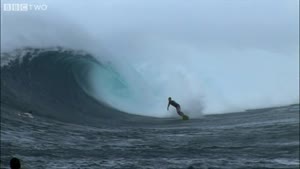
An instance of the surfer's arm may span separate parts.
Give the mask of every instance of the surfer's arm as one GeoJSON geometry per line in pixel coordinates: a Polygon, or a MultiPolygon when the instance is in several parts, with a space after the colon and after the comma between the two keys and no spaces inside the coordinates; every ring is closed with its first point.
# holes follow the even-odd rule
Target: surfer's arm
{"type": "Polygon", "coordinates": [[[168,111],[169,109],[170,103],[169,101],[167,108],[168,111]]]}

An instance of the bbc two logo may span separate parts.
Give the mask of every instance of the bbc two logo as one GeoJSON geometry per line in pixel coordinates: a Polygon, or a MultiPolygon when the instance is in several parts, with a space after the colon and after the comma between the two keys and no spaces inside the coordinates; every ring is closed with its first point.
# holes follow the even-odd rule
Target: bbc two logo
{"type": "Polygon", "coordinates": [[[48,5],[44,4],[36,4],[20,3],[16,3],[12,4],[8,3],[4,3],[6,4],[3,4],[3,11],[8,12],[19,12],[36,11],[46,11],[48,9],[48,5]]]}

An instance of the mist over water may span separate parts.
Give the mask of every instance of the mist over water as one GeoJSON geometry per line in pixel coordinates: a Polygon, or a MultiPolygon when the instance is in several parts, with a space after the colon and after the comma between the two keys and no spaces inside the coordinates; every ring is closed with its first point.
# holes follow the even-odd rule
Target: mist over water
{"type": "MultiPolygon", "coordinates": [[[[145,2],[137,1],[114,1],[89,2],[56,1],[40,1],[48,5],[48,10],[41,12],[34,11],[23,13],[0,11],[3,17],[1,43],[2,50],[6,52],[23,47],[30,47],[45,48],[55,46],[61,46],[90,53],[101,62],[109,62],[116,72],[115,74],[124,86],[113,86],[112,81],[108,75],[106,83],[101,79],[106,75],[101,74],[97,66],[87,75],[89,83],[92,87],[91,95],[97,99],[105,98],[108,104],[115,105],[120,109],[131,113],[163,117],[170,116],[175,113],[166,111],[167,99],[170,96],[182,105],[183,110],[194,116],[213,113],[222,113],[262,107],[276,106],[294,103],[299,103],[299,16],[298,1],[220,1],[191,1],[187,3],[183,1],[149,1],[145,2]]],[[[12,1],[2,1],[2,3],[12,3],[12,1]]]]}

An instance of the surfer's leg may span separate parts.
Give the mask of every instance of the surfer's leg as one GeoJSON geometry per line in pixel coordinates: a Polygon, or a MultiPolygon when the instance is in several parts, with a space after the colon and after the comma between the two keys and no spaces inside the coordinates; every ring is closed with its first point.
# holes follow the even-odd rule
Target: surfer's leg
{"type": "Polygon", "coordinates": [[[183,112],[180,111],[178,114],[181,116],[184,116],[183,112]]]}
{"type": "Polygon", "coordinates": [[[181,108],[180,107],[176,107],[176,108],[178,115],[182,116],[185,115],[181,112],[181,108]]]}

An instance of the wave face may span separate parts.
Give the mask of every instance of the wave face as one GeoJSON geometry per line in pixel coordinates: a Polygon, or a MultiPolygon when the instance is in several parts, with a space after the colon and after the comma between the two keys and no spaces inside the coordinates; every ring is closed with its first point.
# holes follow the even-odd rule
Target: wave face
{"type": "Polygon", "coordinates": [[[41,49],[33,48],[27,48],[25,49],[17,50],[11,53],[3,53],[1,57],[3,64],[1,68],[1,97],[2,103],[17,109],[26,111],[30,110],[34,112],[45,116],[68,121],[73,122],[77,121],[91,123],[91,117],[95,117],[109,119],[125,119],[132,116],[120,111],[122,107],[117,106],[116,98],[129,98],[130,90],[126,83],[122,78],[113,68],[109,63],[102,63],[95,59],[90,55],[84,52],[60,48],[41,49]],[[94,91],[95,88],[92,75],[96,73],[99,78],[97,80],[98,90],[94,91]]]}

